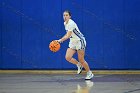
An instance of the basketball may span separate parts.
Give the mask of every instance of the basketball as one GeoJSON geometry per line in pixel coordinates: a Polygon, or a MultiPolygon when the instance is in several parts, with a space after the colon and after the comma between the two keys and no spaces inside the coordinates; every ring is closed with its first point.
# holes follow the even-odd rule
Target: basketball
{"type": "Polygon", "coordinates": [[[57,52],[60,48],[60,43],[54,40],[51,42],[50,41],[49,48],[52,52],[57,52]]]}

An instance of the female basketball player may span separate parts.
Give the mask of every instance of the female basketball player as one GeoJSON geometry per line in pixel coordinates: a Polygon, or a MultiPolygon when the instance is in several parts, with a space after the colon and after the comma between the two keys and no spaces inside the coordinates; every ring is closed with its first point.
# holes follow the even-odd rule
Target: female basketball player
{"type": "Polygon", "coordinates": [[[82,34],[77,26],[77,25],[71,18],[71,13],[68,11],[64,11],[63,15],[65,30],[66,30],[66,34],[61,38],[62,39],[56,40],[61,43],[66,40],[70,38],[69,47],[66,52],[66,56],[65,57],[67,61],[72,63],[76,65],[77,65],[78,69],[77,74],[80,74],[82,72],[82,68],[84,67],[87,73],[87,75],[85,79],[85,80],[89,80],[93,78],[93,76],[94,76],[90,70],[90,69],[87,62],[86,62],[84,58],[85,52],[86,42],[84,37],[83,34],[82,34]],[[79,63],[75,58],[74,60],[73,55],[77,52],[78,53],[78,57],[79,63]]]}

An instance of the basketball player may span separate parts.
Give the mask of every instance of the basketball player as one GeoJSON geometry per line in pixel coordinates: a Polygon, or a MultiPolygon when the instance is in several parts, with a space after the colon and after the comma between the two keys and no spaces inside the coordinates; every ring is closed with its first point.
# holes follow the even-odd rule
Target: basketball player
{"type": "Polygon", "coordinates": [[[71,19],[71,15],[70,11],[64,11],[63,16],[65,29],[66,31],[66,33],[61,39],[57,40],[60,44],[61,43],[66,40],[70,38],[69,47],[66,52],[66,56],[65,57],[67,61],[76,65],[77,65],[78,69],[77,74],[80,74],[82,72],[82,68],[84,67],[87,73],[87,75],[85,79],[85,80],[89,80],[93,78],[93,76],[94,76],[90,70],[90,69],[87,62],[86,62],[84,58],[85,52],[86,42],[84,37],[83,34],[82,34],[77,26],[77,24],[71,19]],[[79,63],[75,58],[74,60],[73,56],[77,51],[79,63]]]}

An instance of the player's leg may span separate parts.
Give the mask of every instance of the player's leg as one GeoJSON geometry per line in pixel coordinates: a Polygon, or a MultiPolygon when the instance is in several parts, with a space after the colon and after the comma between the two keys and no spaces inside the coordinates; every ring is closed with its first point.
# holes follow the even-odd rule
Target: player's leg
{"type": "Polygon", "coordinates": [[[85,52],[84,50],[79,50],[77,51],[78,55],[78,59],[79,61],[85,69],[87,73],[89,70],[90,72],[90,69],[87,62],[86,62],[84,58],[85,52]]]}
{"type": "Polygon", "coordinates": [[[75,65],[79,63],[78,62],[77,60],[73,58],[74,53],[75,55],[76,50],[69,48],[68,48],[66,52],[65,59],[69,62],[75,64],[75,65]]]}
{"type": "Polygon", "coordinates": [[[85,69],[87,73],[87,75],[85,79],[85,80],[89,80],[93,78],[93,76],[92,72],[91,72],[88,64],[85,60],[84,58],[85,52],[85,50],[78,50],[77,53],[78,53],[78,57],[79,61],[85,69]]]}
{"type": "Polygon", "coordinates": [[[65,57],[67,61],[76,65],[78,69],[77,72],[77,74],[80,74],[82,71],[83,66],[74,58],[73,57],[73,56],[76,51],[74,49],[68,48],[66,54],[66,55],[65,57]]]}

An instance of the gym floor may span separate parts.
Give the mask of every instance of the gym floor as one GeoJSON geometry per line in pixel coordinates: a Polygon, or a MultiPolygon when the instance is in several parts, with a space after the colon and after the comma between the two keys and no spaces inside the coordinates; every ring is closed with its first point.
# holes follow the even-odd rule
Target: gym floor
{"type": "Polygon", "coordinates": [[[85,73],[78,75],[74,73],[75,74],[47,74],[40,74],[18,73],[0,73],[0,93],[140,93],[140,74],[95,74],[94,78],[91,80],[86,81],[84,80],[85,76],[85,73]]]}

